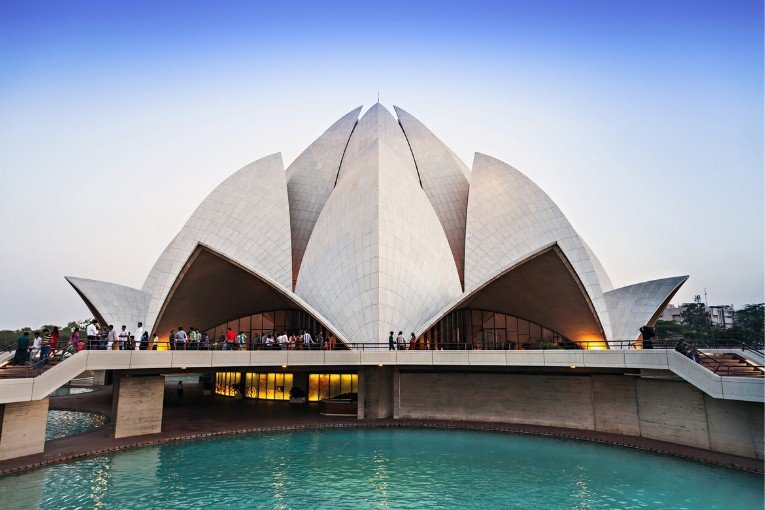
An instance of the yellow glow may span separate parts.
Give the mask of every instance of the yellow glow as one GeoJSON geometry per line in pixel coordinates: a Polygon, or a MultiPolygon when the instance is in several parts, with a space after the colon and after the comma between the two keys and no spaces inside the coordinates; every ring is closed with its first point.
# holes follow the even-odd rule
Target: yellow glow
{"type": "Polygon", "coordinates": [[[590,339],[584,339],[580,340],[580,347],[581,347],[587,350],[608,350],[608,345],[604,340],[597,338],[590,339]]]}
{"type": "Polygon", "coordinates": [[[576,368],[576,365],[569,365],[569,368],[574,369],[576,368]]]}

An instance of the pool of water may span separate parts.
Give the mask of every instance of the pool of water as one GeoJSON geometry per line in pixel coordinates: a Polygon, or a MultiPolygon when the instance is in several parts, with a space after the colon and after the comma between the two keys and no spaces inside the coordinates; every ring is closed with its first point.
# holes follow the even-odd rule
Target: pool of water
{"type": "Polygon", "coordinates": [[[126,508],[143,509],[166,508],[296,508],[355,509],[359,508],[562,509],[712,509],[716,508],[757,509],[764,507],[761,476],[639,451],[577,441],[465,431],[389,429],[338,429],[224,437],[145,447],[58,465],[0,478],[0,500],[5,510],[20,508],[126,508]]]}
{"type": "Polygon", "coordinates": [[[94,388],[84,387],[77,387],[63,386],[53,391],[50,395],[52,397],[70,395],[78,394],[87,393],[94,391],[94,388]]]}
{"type": "MultiPolygon", "coordinates": [[[[50,410],[48,414],[46,428],[46,441],[74,435],[89,431],[102,426],[107,422],[107,418],[103,414],[81,411],[59,410],[50,410]]],[[[0,503],[2,498],[0,496],[0,503]]]]}

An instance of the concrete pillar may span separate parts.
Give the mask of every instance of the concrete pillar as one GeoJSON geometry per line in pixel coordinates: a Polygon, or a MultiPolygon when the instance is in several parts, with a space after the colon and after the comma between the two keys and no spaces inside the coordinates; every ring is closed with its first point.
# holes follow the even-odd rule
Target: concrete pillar
{"type": "MultiPolygon", "coordinates": [[[[393,382],[394,374],[393,367],[364,367],[362,379],[364,384],[363,413],[363,417],[369,419],[377,419],[392,418],[394,413],[393,398],[393,382]]],[[[361,406],[362,400],[360,394],[359,400],[361,406]]]]}
{"type": "Polygon", "coordinates": [[[114,419],[113,438],[136,436],[161,432],[164,394],[164,376],[135,376],[127,375],[115,377],[114,384],[112,412],[114,419]]]}
{"type": "Polygon", "coordinates": [[[40,400],[36,400],[0,405],[0,460],[4,460],[43,452],[45,443],[45,436],[49,403],[49,397],[40,400]]]}
{"type": "Polygon", "coordinates": [[[111,378],[108,370],[94,370],[93,373],[93,386],[103,386],[109,384],[111,378]]]}

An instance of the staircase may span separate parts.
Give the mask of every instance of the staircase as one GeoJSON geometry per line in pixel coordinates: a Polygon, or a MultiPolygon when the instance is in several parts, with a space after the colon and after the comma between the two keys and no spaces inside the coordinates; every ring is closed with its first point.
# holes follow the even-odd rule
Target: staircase
{"type": "Polygon", "coordinates": [[[765,367],[734,353],[711,353],[705,352],[699,354],[698,361],[701,365],[719,376],[756,377],[762,378],[765,377],[765,367]]]}

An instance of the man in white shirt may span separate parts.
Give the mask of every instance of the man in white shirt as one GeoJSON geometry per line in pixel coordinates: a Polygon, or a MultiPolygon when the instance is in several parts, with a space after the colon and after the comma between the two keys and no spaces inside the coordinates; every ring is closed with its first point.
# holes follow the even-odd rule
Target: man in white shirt
{"type": "Polygon", "coordinates": [[[121,330],[118,336],[119,342],[119,346],[118,346],[120,350],[124,350],[126,347],[130,334],[128,330],[127,332],[126,325],[122,325],[121,330]]]}
{"type": "Polygon", "coordinates": [[[285,349],[289,341],[288,337],[285,331],[282,334],[277,337],[277,341],[281,348],[285,349]]]}
{"type": "Polygon", "coordinates": [[[90,349],[96,349],[97,347],[95,343],[98,339],[98,330],[96,326],[97,321],[94,320],[86,326],[86,334],[88,343],[87,348],[90,349]]]}
{"type": "Polygon", "coordinates": [[[139,350],[142,338],[143,338],[144,330],[142,326],[142,322],[138,322],[137,328],[134,334],[134,350],[139,350]]]}
{"type": "Polygon", "coordinates": [[[35,331],[35,336],[33,342],[32,349],[30,353],[30,360],[34,360],[40,352],[42,347],[42,338],[39,331],[35,331]]]}
{"type": "Polygon", "coordinates": [[[397,334],[396,341],[398,350],[402,350],[405,349],[406,341],[402,331],[399,331],[398,336],[397,334]]]}

